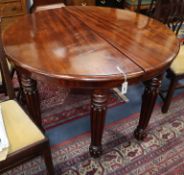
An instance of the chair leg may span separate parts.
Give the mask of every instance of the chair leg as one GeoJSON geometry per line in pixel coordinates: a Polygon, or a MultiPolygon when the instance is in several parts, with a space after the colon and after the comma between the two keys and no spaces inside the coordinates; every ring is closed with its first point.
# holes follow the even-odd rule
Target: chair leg
{"type": "Polygon", "coordinates": [[[162,112],[164,113],[168,112],[169,106],[170,106],[173,95],[177,82],[177,78],[176,77],[172,77],[171,80],[167,93],[165,100],[164,98],[164,103],[162,107],[162,112]]]}
{"type": "Polygon", "coordinates": [[[43,156],[47,170],[47,174],[50,175],[54,175],[55,174],[54,170],[54,166],[53,165],[51,153],[50,148],[49,142],[48,141],[45,145],[45,147],[43,151],[43,156]]]}
{"type": "Polygon", "coordinates": [[[1,76],[2,80],[2,84],[1,87],[2,93],[6,94],[4,95],[7,96],[7,89],[6,85],[3,74],[2,69],[0,69],[1,76]]]}

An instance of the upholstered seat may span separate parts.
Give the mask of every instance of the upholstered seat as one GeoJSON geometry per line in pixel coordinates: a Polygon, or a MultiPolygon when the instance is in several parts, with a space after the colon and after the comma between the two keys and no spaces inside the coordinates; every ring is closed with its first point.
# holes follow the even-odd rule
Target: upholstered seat
{"type": "Polygon", "coordinates": [[[8,137],[10,146],[8,150],[8,154],[10,154],[18,151],[30,145],[40,141],[44,139],[45,137],[37,127],[31,120],[27,115],[21,108],[17,103],[17,102],[13,100],[10,100],[0,103],[2,109],[2,113],[4,122],[8,137]]]}
{"type": "Polygon", "coordinates": [[[184,46],[182,46],[181,45],[180,50],[177,56],[171,65],[170,69],[176,74],[178,75],[183,74],[184,74],[184,46]]]}
{"type": "Polygon", "coordinates": [[[15,100],[7,100],[9,101],[2,102],[0,103],[2,112],[3,119],[8,139],[9,143],[9,147],[4,149],[0,151],[0,174],[5,171],[9,170],[9,169],[14,167],[39,155],[43,155],[44,159],[47,169],[47,173],[50,175],[54,175],[54,172],[48,140],[42,133],[39,129],[32,121],[29,117],[22,109],[15,100]]]}

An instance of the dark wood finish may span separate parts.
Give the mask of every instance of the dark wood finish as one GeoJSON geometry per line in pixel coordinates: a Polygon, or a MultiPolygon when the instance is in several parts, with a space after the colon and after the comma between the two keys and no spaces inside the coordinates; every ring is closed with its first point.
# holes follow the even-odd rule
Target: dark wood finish
{"type": "Polygon", "coordinates": [[[143,78],[143,79],[153,74],[159,70],[170,64],[173,57],[173,53],[177,53],[179,48],[179,44],[174,35],[173,32],[169,31],[166,26],[162,25],[156,21],[142,15],[137,14],[126,11],[114,9],[98,8],[92,8],[88,7],[84,8],[76,7],[75,11],[73,6],[67,9],[68,11],[77,17],[82,21],[85,21],[85,24],[94,31],[99,34],[101,38],[105,39],[109,43],[119,50],[119,51],[127,56],[130,60],[143,69],[146,73],[143,78]],[[128,17],[131,20],[127,20],[128,17]],[[171,59],[165,59],[166,57],[171,59]]]}
{"type": "Polygon", "coordinates": [[[102,151],[102,147],[101,143],[104,126],[106,112],[107,106],[107,91],[105,90],[95,90],[92,95],[91,108],[91,134],[92,138],[90,148],[89,146],[89,151],[92,157],[98,157],[101,155],[102,151]]]}
{"type": "MultiPolygon", "coordinates": [[[[43,80],[47,77],[51,81],[55,78],[60,85],[67,86],[75,86],[88,88],[95,87],[103,88],[104,86],[113,87],[118,85],[125,79],[119,71],[118,72],[117,66],[121,67],[127,75],[128,79],[135,80],[139,77],[144,74],[143,70],[125,55],[115,48],[96,33],[89,29],[87,25],[68,12],[68,9],[73,8],[77,11],[79,7],[69,7],[60,9],[36,13],[32,15],[29,15],[20,19],[22,21],[19,28],[16,22],[9,30],[7,30],[4,35],[4,42],[5,46],[11,46],[6,48],[7,52],[11,59],[19,67],[25,68],[30,73],[32,78],[38,78],[43,80]],[[21,46],[21,50],[29,50],[29,52],[17,52],[17,44],[21,46]],[[43,28],[47,30],[55,30],[51,33],[41,31],[43,28]],[[44,22],[43,18],[49,20],[47,24],[44,22]],[[17,39],[18,35],[25,36],[17,39]],[[28,26],[22,29],[23,25],[28,26]],[[15,31],[17,35],[12,35],[15,31]],[[29,43],[29,45],[25,45],[24,43],[29,43]],[[35,44],[35,48],[31,46],[35,44]],[[44,57],[44,61],[40,60],[44,57]],[[100,62],[99,62],[98,57],[100,57],[100,62]],[[11,34],[11,41],[9,39],[11,34]],[[65,47],[62,49],[59,47],[65,47]],[[31,53],[37,53],[35,54],[29,54],[31,53]],[[51,63],[50,60],[54,60],[51,63]],[[65,34],[63,38],[63,34],[65,34]]],[[[167,40],[173,38],[173,42],[177,45],[177,41],[174,35],[167,40]]],[[[173,49],[178,50],[176,45],[173,49]]],[[[171,47],[171,51],[168,49],[170,53],[173,51],[171,47]]],[[[88,13],[87,7],[85,7],[86,11],[88,13]]],[[[165,64],[165,61],[159,64],[165,64]]]]}
{"type": "MultiPolygon", "coordinates": [[[[8,155],[6,159],[2,161],[0,161],[0,174],[14,167],[26,162],[27,161],[31,159],[37,157],[35,156],[43,155],[44,160],[46,165],[47,171],[49,175],[54,175],[54,169],[53,165],[52,160],[50,149],[49,142],[47,138],[43,138],[42,140],[31,145],[29,145],[19,150],[8,155]]],[[[15,95],[11,79],[11,76],[8,67],[6,57],[4,50],[2,46],[1,33],[1,26],[0,29],[0,67],[2,71],[2,75],[4,78],[6,85],[7,90],[7,94],[11,100],[12,99],[16,96],[15,95]]],[[[37,116],[37,120],[40,119],[40,116],[37,116]]],[[[1,20],[0,22],[0,27],[1,25],[1,20]]],[[[29,93],[29,90],[25,91],[27,92],[28,91],[29,93]]],[[[38,111],[39,111],[39,109],[35,110],[38,111]]],[[[35,100],[35,104],[37,103],[35,100]]],[[[29,87],[28,85],[27,90],[29,87]]]]}
{"type": "MultiPolygon", "coordinates": [[[[92,140],[90,148],[92,157],[101,154],[101,139],[103,132],[105,110],[99,111],[94,110],[95,105],[102,109],[105,107],[106,99],[104,91],[120,85],[124,81],[124,77],[117,67],[121,68],[127,76],[128,84],[136,83],[140,81],[146,82],[150,82],[146,87],[141,115],[141,121],[146,119],[145,127],[139,125],[143,130],[147,126],[156,97],[156,93],[159,86],[158,75],[162,73],[170,64],[173,59],[177,54],[179,49],[179,43],[175,36],[167,27],[153,19],[133,12],[109,8],[95,7],[80,7],[78,6],[39,12],[23,17],[11,27],[4,34],[3,40],[5,49],[7,54],[20,72],[33,79],[45,81],[67,87],[84,88],[93,90],[91,114],[92,125],[92,140]],[[149,106],[149,110],[146,110],[145,104],[149,106]],[[151,102],[147,99],[150,97],[153,99],[151,102]],[[154,93],[147,93],[152,89],[154,93]],[[99,132],[94,132],[96,127],[99,132]],[[147,114],[142,114],[145,110],[147,114]]],[[[38,108],[33,109],[38,111],[38,108]]]]}
{"type": "Polygon", "coordinates": [[[168,86],[168,91],[166,91],[166,96],[164,97],[161,91],[160,94],[164,102],[162,108],[162,112],[164,113],[168,112],[170,104],[171,104],[171,102],[174,92],[175,91],[178,80],[176,75],[174,73],[170,73],[170,78],[169,76],[170,81],[169,88],[168,86]]]}
{"type": "Polygon", "coordinates": [[[139,140],[143,140],[146,136],[146,132],[145,130],[149,122],[154,106],[160,89],[162,76],[160,74],[159,76],[152,78],[152,79],[145,82],[144,81],[145,88],[144,95],[143,93],[142,100],[141,112],[140,116],[139,123],[136,130],[134,132],[134,136],[139,140]]]}
{"type": "Polygon", "coordinates": [[[21,78],[21,82],[22,88],[24,93],[27,106],[29,106],[28,108],[30,115],[37,126],[43,131],[44,131],[43,127],[42,126],[42,121],[40,115],[41,117],[40,106],[40,102],[37,87],[37,82],[35,80],[31,79],[27,76],[25,74],[21,74],[20,76],[21,78]],[[34,109],[36,108],[37,110],[34,109]]]}
{"type": "Polygon", "coordinates": [[[49,141],[48,139],[47,142],[45,142],[44,146],[40,148],[43,150],[42,156],[44,157],[45,164],[47,168],[47,174],[50,175],[54,175],[55,173],[52,160],[51,151],[49,141]]]}
{"type": "Polygon", "coordinates": [[[184,79],[184,74],[179,74],[179,75],[174,72],[170,69],[168,69],[167,72],[167,77],[170,81],[170,83],[166,92],[165,92],[161,91],[160,94],[161,97],[164,103],[163,102],[162,111],[163,113],[167,113],[169,109],[172,99],[174,92],[177,89],[184,88],[184,85],[180,84],[179,85],[179,80],[180,80],[184,79]],[[166,93],[166,96],[165,94],[166,93]]]}

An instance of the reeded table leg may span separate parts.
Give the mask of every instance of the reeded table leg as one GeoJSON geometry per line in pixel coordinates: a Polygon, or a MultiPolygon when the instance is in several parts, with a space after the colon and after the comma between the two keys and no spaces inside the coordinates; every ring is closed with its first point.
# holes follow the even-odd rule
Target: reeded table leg
{"type": "Polygon", "coordinates": [[[25,97],[28,110],[33,120],[38,127],[43,131],[41,116],[40,107],[40,102],[38,93],[37,88],[37,82],[34,80],[23,74],[21,74],[21,83],[25,97]]]}
{"type": "Polygon", "coordinates": [[[159,91],[161,84],[162,76],[160,75],[156,77],[155,77],[150,80],[149,80],[144,83],[145,85],[145,90],[142,99],[142,103],[140,116],[139,123],[134,133],[135,138],[139,140],[143,140],[146,136],[146,131],[145,131],[148,124],[154,107],[159,91]]]}
{"type": "Polygon", "coordinates": [[[103,132],[105,119],[107,104],[107,92],[104,90],[95,90],[92,95],[91,102],[91,144],[89,148],[90,153],[92,157],[99,157],[102,153],[102,147],[101,143],[103,132]]]}

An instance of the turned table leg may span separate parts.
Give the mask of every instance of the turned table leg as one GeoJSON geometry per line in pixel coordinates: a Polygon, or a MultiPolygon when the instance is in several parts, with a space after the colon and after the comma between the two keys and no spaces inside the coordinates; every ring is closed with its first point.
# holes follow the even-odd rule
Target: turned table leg
{"type": "Polygon", "coordinates": [[[23,74],[21,74],[21,83],[25,97],[26,102],[28,110],[30,114],[30,116],[37,126],[43,131],[41,116],[40,107],[40,102],[38,93],[37,88],[37,82],[34,80],[23,74]]]}
{"type": "Polygon", "coordinates": [[[142,103],[140,116],[139,123],[134,133],[135,138],[139,140],[143,140],[146,136],[146,131],[145,131],[148,124],[154,107],[159,91],[161,84],[162,76],[160,75],[156,77],[155,77],[150,80],[149,80],[144,83],[145,85],[145,89],[144,93],[142,97],[142,103]]]}
{"type": "Polygon", "coordinates": [[[99,157],[102,153],[102,147],[101,143],[103,132],[104,127],[105,119],[107,104],[107,94],[106,90],[95,90],[92,95],[91,102],[91,144],[89,148],[89,151],[92,157],[99,157]]]}

